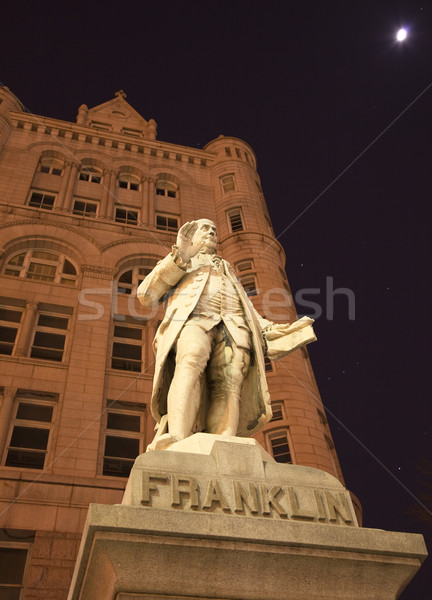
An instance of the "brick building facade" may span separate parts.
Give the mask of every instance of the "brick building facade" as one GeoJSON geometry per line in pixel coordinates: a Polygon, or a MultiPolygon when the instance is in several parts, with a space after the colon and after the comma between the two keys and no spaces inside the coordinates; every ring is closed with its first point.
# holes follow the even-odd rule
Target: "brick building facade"
{"type": "MultiPolygon", "coordinates": [[[[0,87],[0,220],[1,242],[0,267],[0,351],[1,357],[0,398],[0,588],[9,598],[65,600],[89,503],[120,503],[132,462],[152,439],[154,425],[149,408],[154,359],[151,344],[161,314],[152,314],[140,307],[133,292],[146,273],[171,250],[179,224],[203,217],[212,219],[218,226],[221,253],[236,269],[257,310],[266,317],[281,322],[294,320],[296,315],[285,271],[285,253],[274,236],[251,147],[237,138],[220,136],[199,150],[156,140],[156,121],[143,119],[118,91],[113,99],[91,109],[81,106],[75,123],[28,114],[14,94],[0,87]]],[[[342,480],[340,468],[306,349],[267,366],[274,418],[256,438],[277,460],[320,468],[342,480]]]]}

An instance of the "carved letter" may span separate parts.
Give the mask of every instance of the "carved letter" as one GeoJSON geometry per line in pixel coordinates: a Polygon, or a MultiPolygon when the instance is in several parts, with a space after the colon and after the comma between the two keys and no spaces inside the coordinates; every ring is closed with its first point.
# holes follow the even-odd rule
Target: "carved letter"
{"type": "Polygon", "coordinates": [[[196,479],[192,477],[172,475],[171,478],[171,506],[182,506],[180,494],[185,494],[189,495],[191,508],[198,508],[198,488],[196,479]],[[188,483],[188,487],[184,489],[179,488],[183,485],[188,483]]]}
{"type": "Polygon", "coordinates": [[[152,480],[158,480],[163,482],[167,482],[170,478],[168,474],[160,473],[150,473],[142,472],[142,496],[141,503],[151,505],[151,491],[158,491],[158,486],[152,480]]]}
{"type": "Polygon", "coordinates": [[[327,517],[325,507],[324,500],[322,494],[323,493],[318,490],[314,490],[314,494],[317,507],[318,511],[318,520],[321,521],[327,521],[327,517]]]}
{"type": "Polygon", "coordinates": [[[268,491],[265,484],[259,484],[260,497],[262,509],[262,514],[267,515],[271,515],[271,505],[281,517],[286,518],[288,516],[286,511],[280,504],[276,497],[281,490],[282,492],[282,487],[278,485],[272,486],[268,491]]]}
{"type": "Polygon", "coordinates": [[[231,510],[224,493],[218,481],[216,480],[210,480],[208,484],[203,505],[203,509],[204,508],[208,509],[212,507],[212,502],[218,502],[224,511],[231,512],[231,510]]]}
{"type": "Polygon", "coordinates": [[[316,517],[316,515],[303,509],[301,509],[296,491],[293,487],[288,487],[287,490],[290,501],[291,507],[291,518],[309,520],[314,520],[316,517]]]}
{"type": "Polygon", "coordinates": [[[257,491],[254,483],[250,482],[248,484],[248,491],[243,487],[239,481],[233,481],[234,497],[235,505],[234,512],[244,512],[244,505],[249,509],[252,514],[258,514],[258,504],[257,491]]]}
{"type": "Polygon", "coordinates": [[[346,524],[352,524],[353,522],[350,508],[347,501],[346,497],[341,493],[337,493],[337,496],[327,491],[324,492],[328,511],[330,518],[329,517],[330,522],[338,522],[338,514],[346,524]]]}

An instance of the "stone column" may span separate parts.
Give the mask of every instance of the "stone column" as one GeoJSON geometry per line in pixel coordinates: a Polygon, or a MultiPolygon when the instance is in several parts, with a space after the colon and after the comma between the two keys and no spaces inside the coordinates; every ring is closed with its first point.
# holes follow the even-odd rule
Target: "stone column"
{"type": "Polygon", "coordinates": [[[142,197],[141,212],[141,224],[146,223],[144,224],[149,224],[148,218],[148,214],[147,209],[148,211],[149,195],[149,182],[147,177],[142,177],[141,180],[142,197]]]}
{"type": "Polygon", "coordinates": [[[9,429],[14,398],[16,393],[16,388],[9,387],[5,387],[3,401],[0,407],[0,456],[3,452],[6,441],[7,436],[9,429]]]}
{"type": "Polygon", "coordinates": [[[30,338],[32,333],[37,307],[38,309],[38,304],[34,302],[27,302],[25,310],[21,327],[18,338],[15,352],[15,356],[25,356],[27,355],[30,342],[30,338]]]}
{"type": "Polygon", "coordinates": [[[106,218],[109,204],[110,185],[113,172],[111,169],[105,169],[103,172],[103,176],[101,184],[102,184],[102,195],[100,203],[99,214],[99,218],[106,218]]]}
{"type": "Polygon", "coordinates": [[[110,180],[108,189],[107,200],[107,204],[106,211],[105,215],[107,219],[114,219],[114,209],[116,196],[117,176],[117,172],[114,170],[110,170],[110,180]]]}
{"type": "Polygon", "coordinates": [[[70,212],[72,208],[72,201],[73,195],[75,188],[77,177],[80,165],[76,163],[72,163],[71,166],[70,174],[68,182],[65,193],[63,205],[63,210],[70,212]]]}
{"type": "Polygon", "coordinates": [[[64,205],[66,192],[69,183],[71,172],[71,168],[73,163],[70,161],[65,162],[64,170],[61,185],[58,193],[57,200],[57,205],[54,210],[62,210],[64,205]]]}
{"type": "Polygon", "coordinates": [[[155,226],[155,178],[148,178],[149,183],[148,196],[148,217],[147,221],[150,226],[153,227],[155,226]]]}

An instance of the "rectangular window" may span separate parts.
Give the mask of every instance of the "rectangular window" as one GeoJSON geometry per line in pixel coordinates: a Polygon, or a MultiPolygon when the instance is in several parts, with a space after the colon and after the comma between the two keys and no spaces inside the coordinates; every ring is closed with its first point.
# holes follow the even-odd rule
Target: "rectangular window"
{"type": "Polygon", "coordinates": [[[246,276],[240,277],[240,281],[248,296],[253,296],[258,294],[257,290],[255,276],[253,275],[248,275],[246,276]]]}
{"type": "Polygon", "coordinates": [[[23,310],[19,308],[15,307],[0,305],[0,354],[5,355],[12,355],[15,343],[17,339],[22,317],[23,310]]]}
{"type": "Polygon", "coordinates": [[[237,148],[235,148],[235,152],[237,157],[240,158],[241,158],[241,153],[239,149],[237,148]]]}
{"type": "Polygon", "coordinates": [[[178,218],[173,216],[157,214],[156,217],[156,228],[161,230],[174,231],[178,231],[178,218]]]}
{"type": "Polygon", "coordinates": [[[230,158],[231,154],[231,150],[230,147],[225,147],[225,152],[227,157],[228,155],[230,158]]]}
{"type": "Polygon", "coordinates": [[[268,354],[264,354],[264,359],[265,371],[268,372],[272,372],[273,370],[273,366],[271,361],[267,355],[268,354]]]}
{"type": "Polygon", "coordinates": [[[273,416],[271,420],[272,421],[282,420],[284,418],[283,411],[283,403],[281,402],[275,402],[271,404],[273,415],[273,416]]]}
{"type": "Polygon", "coordinates": [[[223,192],[226,193],[231,191],[235,191],[235,183],[234,174],[228,174],[221,177],[220,176],[220,181],[222,188],[223,192]]]}
{"type": "Polygon", "coordinates": [[[130,225],[137,225],[138,221],[138,213],[137,211],[121,208],[116,208],[115,215],[115,221],[118,222],[130,225]]]}
{"type": "Polygon", "coordinates": [[[112,349],[111,368],[121,370],[137,372],[141,372],[142,360],[142,345],[143,329],[141,328],[115,324],[114,329],[112,349]]]}
{"type": "Polygon", "coordinates": [[[6,600],[18,600],[22,597],[21,592],[23,588],[23,581],[27,558],[28,551],[26,548],[0,547],[0,597],[6,600]]]}
{"type": "Polygon", "coordinates": [[[288,440],[287,432],[285,431],[273,432],[269,438],[269,439],[272,452],[273,456],[277,462],[286,463],[292,464],[292,456],[288,440]]]}
{"type": "Polygon", "coordinates": [[[240,209],[233,209],[226,214],[228,214],[229,222],[231,230],[232,233],[244,230],[242,215],[240,209]]]}
{"type": "Polygon", "coordinates": [[[75,200],[73,208],[73,214],[79,215],[87,217],[95,217],[97,213],[97,204],[95,203],[82,200],[75,200]]]}
{"type": "Polygon", "coordinates": [[[27,390],[18,390],[15,407],[14,417],[12,421],[10,437],[6,455],[5,465],[11,467],[38,469],[44,469],[49,440],[52,427],[55,406],[58,400],[58,395],[46,392],[38,392],[27,390]]]}
{"type": "Polygon", "coordinates": [[[139,130],[128,128],[123,128],[122,131],[123,134],[135,137],[141,137],[143,133],[141,130],[139,130]]]}
{"type": "Polygon", "coordinates": [[[48,210],[52,210],[55,200],[55,196],[49,193],[41,192],[32,192],[29,202],[29,206],[36,207],[42,209],[48,210]]]}
{"type": "Polygon", "coordinates": [[[245,259],[235,263],[236,270],[239,272],[247,271],[252,269],[254,264],[253,263],[253,259],[245,259]]]}
{"type": "Polygon", "coordinates": [[[30,356],[33,358],[62,362],[64,356],[64,352],[69,321],[69,317],[63,314],[52,314],[52,312],[39,312],[33,339],[30,356]]]}
{"type": "Polygon", "coordinates": [[[143,449],[144,414],[145,406],[139,405],[132,405],[120,402],[116,402],[108,401],[109,408],[106,412],[106,427],[104,444],[103,467],[103,475],[109,476],[128,477],[136,457],[145,450],[143,449]]]}

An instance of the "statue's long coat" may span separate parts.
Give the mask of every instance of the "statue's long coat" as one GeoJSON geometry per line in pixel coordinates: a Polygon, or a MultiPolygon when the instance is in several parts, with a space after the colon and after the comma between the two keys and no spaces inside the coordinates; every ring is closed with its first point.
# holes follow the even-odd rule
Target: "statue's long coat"
{"type": "MultiPolygon", "coordinates": [[[[167,302],[165,317],[158,329],[153,345],[156,356],[156,361],[151,406],[152,413],[157,423],[167,411],[167,396],[175,365],[175,358],[172,351],[175,343],[183,327],[196,305],[209,277],[211,266],[194,265],[194,258],[187,272],[176,265],[171,254],[159,262],[138,288],[137,295],[141,303],[148,306],[165,298],[167,302]]],[[[270,399],[265,376],[262,330],[271,323],[257,313],[229,263],[222,260],[225,273],[235,286],[243,306],[245,317],[251,332],[252,341],[250,369],[241,389],[238,436],[250,436],[259,430],[271,417],[270,399]]],[[[206,389],[203,390],[201,423],[203,423],[206,406],[206,389]]]]}

